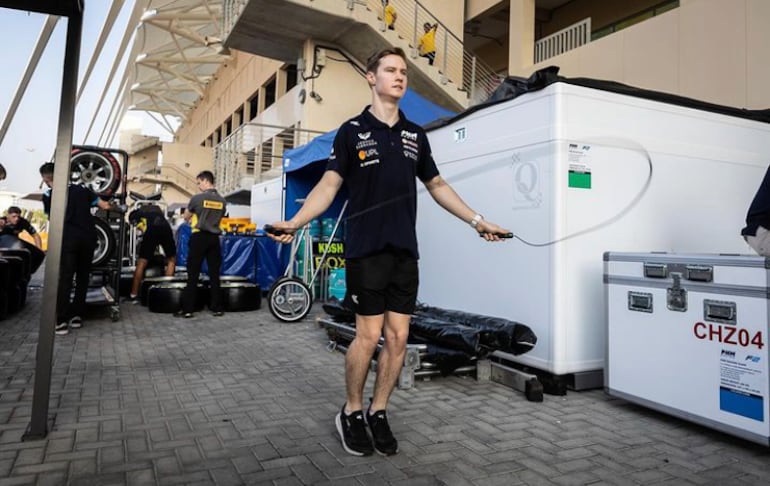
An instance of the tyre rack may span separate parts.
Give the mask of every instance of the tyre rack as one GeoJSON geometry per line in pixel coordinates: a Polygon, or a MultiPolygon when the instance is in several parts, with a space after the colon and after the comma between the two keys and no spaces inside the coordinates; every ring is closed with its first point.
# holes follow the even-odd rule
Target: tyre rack
{"type": "MultiPolygon", "coordinates": [[[[105,239],[99,239],[95,256],[104,252],[104,257],[96,260],[91,269],[87,306],[110,307],[110,318],[114,321],[120,320],[120,278],[124,255],[126,251],[127,225],[125,214],[119,211],[109,211],[98,209],[95,215],[97,219],[97,233],[101,233],[105,239]],[[108,245],[102,248],[101,244],[108,245]]],[[[109,154],[118,162],[121,170],[116,176],[119,181],[112,181],[108,184],[110,193],[106,196],[117,201],[121,206],[125,207],[127,195],[127,173],[129,156],[127,152],[118,149],[81,145],[75,145],[73,149],[73,154],[81,155],[85,152],[95,152],[99,154],[109,154]]],[[[72,183],[83,182],[73,177],[72,183]]],[[[95,191],[100,197],[104,197],[103,193],[95,191]]],[[[72,165],[76,163],[73,156],[72,165]]]]}

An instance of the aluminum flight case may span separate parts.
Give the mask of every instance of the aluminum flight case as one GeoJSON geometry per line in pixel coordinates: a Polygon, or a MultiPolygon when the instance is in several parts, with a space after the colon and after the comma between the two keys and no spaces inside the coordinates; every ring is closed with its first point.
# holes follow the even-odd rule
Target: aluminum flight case
{"type": "Polygon", "coordinates": [[[608,394],[764,445],[770,445],[768,350],[768,292],[770,259],[758,256],[739,255],[606,252],[604,256],[604,284],[606,297],[607,359],[605,370],[605,388],[608,394]]]}

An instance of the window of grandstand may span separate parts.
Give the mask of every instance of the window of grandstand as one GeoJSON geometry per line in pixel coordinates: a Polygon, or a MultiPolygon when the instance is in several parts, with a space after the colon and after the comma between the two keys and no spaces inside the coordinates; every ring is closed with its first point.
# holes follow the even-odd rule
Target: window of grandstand
{"type": "Polygon", "coordinates": [[[264,86],[264,93],[265,99],[264,108],[266,109],[273,104],[276,100],[276,78],[274,75],[264,86]]]}
{"type": "Polygon", "coordinates": [[[241,105],[235,112],[233,116],[233,119],[237,125],[236,127],[243,125],[245,121],[244,121],[243,117],[244,113],[244,109],[241,105]]]}
{"type": "Polygon", "coordinates": [[[259,97],[259,93],[258,91],[248,100],[249,106],[249,121],[254,119],[258,115],[259,97]]]}
{"type": "Polygon", "coordinates": [[[679,7],[680,0],[668,0],[657,5],[612,23],[592,32],[591,39],[593,41],[641,22],[662,14],[675,8],[679,7]]]}
{"type": "Polygon", "coordinates": [[[285,67],[286,77],[286,91],[290,90],[297,85],[298,81],[298,73],[296,64],[291,64],[285,67]]]}

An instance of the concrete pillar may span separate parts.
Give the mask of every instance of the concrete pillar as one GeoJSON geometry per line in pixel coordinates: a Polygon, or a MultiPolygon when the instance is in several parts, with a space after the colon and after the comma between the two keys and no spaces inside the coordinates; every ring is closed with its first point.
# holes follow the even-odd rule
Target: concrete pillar
{"type": "Polygon", "coordinates": [[[527,74],[534,63],[535,21],[535,0],[510,0],[509,39],[508,73],[515,76],[523,76],[527,74]]]}

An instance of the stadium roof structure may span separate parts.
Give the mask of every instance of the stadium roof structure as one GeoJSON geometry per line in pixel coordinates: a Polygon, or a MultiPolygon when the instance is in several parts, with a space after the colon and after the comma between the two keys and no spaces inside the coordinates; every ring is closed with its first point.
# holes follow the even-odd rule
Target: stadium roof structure
{"type": "Polygon", "coordinates": [[[184,120],[202,96],[208,84],[222,64],[229,58],[229,51],[222,46],[222,0],[137,0],[134,8],[146,4],[138,19],[134,40],[124,78],[123,102],[124,110],[140,110],[163,116],[163,125],[174,132],[165,117],[170,115],[184,120]]]}

